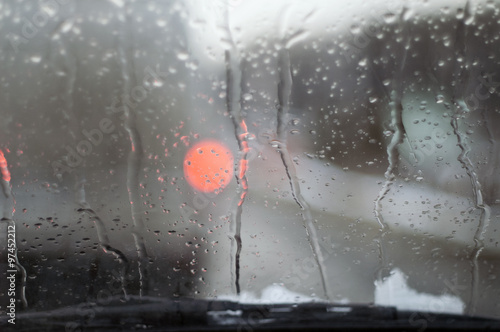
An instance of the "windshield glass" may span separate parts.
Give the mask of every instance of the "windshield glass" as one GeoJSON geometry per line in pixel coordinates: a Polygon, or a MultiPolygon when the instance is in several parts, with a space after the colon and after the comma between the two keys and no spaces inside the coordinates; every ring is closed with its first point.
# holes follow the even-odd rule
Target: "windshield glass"
{"type": "Polygon", "coordinates": [[[299,303],[376,304],[406,310],[500,318],[500,191],[497,187],[500,157],[495,121],[499,121],[500,3],[491,0],[463,1],[341,1],[313,0],[142,1],[120,0],[100,1],[54,0],[46,1],[0,1],[0,160],[1,266],[0,314],[10,320],[23,313],[59,309],[84,303],[108,304],[117,297],[126,303],[132,298],[213,299],[248,303],[299,303]]]}

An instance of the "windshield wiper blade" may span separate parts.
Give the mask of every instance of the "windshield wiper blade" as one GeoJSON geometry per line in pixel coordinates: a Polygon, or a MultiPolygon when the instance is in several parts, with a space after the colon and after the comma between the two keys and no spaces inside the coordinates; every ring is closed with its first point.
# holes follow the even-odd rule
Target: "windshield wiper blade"
{"type": "Polygon", "coordinates": [[[409,311],[400,311],[393,307],[369,305],[340,305],[328,303],[270,304],[244,304],[228,301],[188,299],[171,299],[129,296],[127,300],[120,298],[108,299],[107,304],[87,303],[53,310],[38,312],[23,312],[16,315],[15,325],[10,324],[3,316],[0,320],[0,330],[5,331],[71,331],[123,331],[127,330],[166,331],[212,331],[216,330],[265,331],[314,331],[355,329],[359,331],[365,330],[384,329],[394,331],[404,331],[469,330],[500,331],[500,320],[459,315],[409,311]]]}

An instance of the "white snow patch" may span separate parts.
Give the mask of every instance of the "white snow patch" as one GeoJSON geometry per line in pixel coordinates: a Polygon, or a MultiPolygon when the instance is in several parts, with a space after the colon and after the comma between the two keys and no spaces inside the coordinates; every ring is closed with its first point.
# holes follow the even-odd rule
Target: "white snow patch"
{"type": "Polygon", "coordinates": [[[439,295],[441,296],[417,292],[407,286],[407,277],[402,271],[396,268],[391,271],[391,276],[382,282],[376,282],[375,301],[376,305],[394,306],[401,310],[410,310],[431,312],[438,313],[446,313],[463,314],[465,305],[459,297],[447,294],[439,295]]]}
{"type": "Polygon", "coordinates": [[[318,297],[314,297],[308,296],[288,290],[288,289],[281,285],[273,284],[264,288],[259,296],[252,292],[243,291],[240,296],[230,295],[223,295],[218,297],[219,300],[226,300],[249,304],[262,304],[285,303],[326,302],[318,297]]]}

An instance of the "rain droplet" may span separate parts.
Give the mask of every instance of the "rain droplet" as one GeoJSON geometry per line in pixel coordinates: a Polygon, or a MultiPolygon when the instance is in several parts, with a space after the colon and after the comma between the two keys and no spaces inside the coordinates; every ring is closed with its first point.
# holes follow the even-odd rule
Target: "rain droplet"
{"type": "Polygon", "coordinates": [[[59,8],[56,6],[51,6],[47,3],[45,3],[41,5],[41,9],[50,16],[54,16],[57,12],[56,8],[59,8]]]}
{"type": "Polygon", "coordinates": [[[153,86],[156,87],[162,87],[164,83],[162,80],[156,80],[153,82],[153,86]]]}
{"type": "Polygon", "coordinates": [[[357,34],[361,32],[361,29],[359,25],[355,24],[353,24],[350,29],[352,30],[350,31],[354,34],[357,34]]]}
{"type": "Polygon", "coordinates": [[[189,58],[189,54],[186,52],[182,51],[177,53],[177,57],[179,60],[183,60],[183,61],[188,59],[189,58]]]}
{"type": "Polygon", "coordinates": [[[73,20],[69,20],[65,22],[64,22],[62,26],[61,27],[61,31],[64,33],[68,32],[73,26],[73,20]]]}
{"type": "Polygon", "coordinates": [[[396,17],[397,16],[393,13],[387,13],[383,15],[383,18],[386,23],[393,23],[395,21],[396,17]]]}
{"type": "Polygon", "coordinates": [[[31,62],[36,63],[40,63],[40,62],[42,58],[40,55],[36,55],[34,56],[33,56],[30,58],[31,62]]]}
{"type": "Polygon", "coordinates": [[[366,67],[368,62],[367,58],[362,58],[364,59],[360,60],[358,64],[363,67],[366,67]]]}

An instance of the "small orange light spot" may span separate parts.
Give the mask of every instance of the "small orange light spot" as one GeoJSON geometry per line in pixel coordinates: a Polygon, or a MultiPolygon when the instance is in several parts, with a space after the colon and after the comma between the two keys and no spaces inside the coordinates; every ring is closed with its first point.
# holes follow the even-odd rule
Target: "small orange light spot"
{"type": "Polygon", "coordinates": [[[222,143],[215,140],[203,140],[190,148],[187,152],[184,159],[184,174],[187,181],[193,188],[202,192],[213,192],[225,188],[230,182],[233,175],[233,156],[230,150],[222,143]]]}

